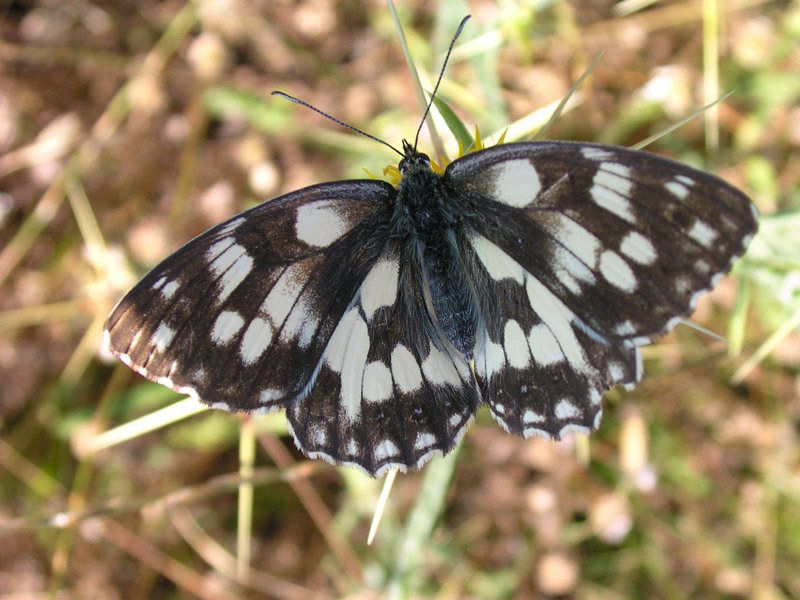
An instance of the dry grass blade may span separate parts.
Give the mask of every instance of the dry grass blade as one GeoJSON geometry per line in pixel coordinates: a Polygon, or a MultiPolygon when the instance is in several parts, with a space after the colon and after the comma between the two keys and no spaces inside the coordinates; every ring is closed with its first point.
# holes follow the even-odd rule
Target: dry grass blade
{"type": "Polygon", "coordinates": [[[195,400],[187,397],[166,407],[95,436],[80,444],[80,451],[91,454],[138,437],[146,433],[156,430],[209,409],[195,400]]]}

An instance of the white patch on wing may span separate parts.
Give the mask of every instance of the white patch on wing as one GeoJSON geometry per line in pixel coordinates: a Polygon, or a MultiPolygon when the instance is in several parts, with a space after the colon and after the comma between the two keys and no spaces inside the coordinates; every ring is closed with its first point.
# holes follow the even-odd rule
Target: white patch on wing
{"type": "Polygon", "coordinates": [[[691,187],[695,185],[695,180],[689,177],[682,174],[678,174],[680,175],[676,175],[675,179],[681,183],[689,187],[691,187]]]}
{"type": "Polygon", "coordinates": [[[578,407],[573,404],[569,399],[561,399],[555,407],[555,417],[558,419],[566,419],[580,416],[581,412],[578,407]]]}
{"type": "MultiPolygon", "coordinates": [[[[693,283],[689,276],[681,275],[676,277],[673,283],[675,289],[679,294],[684,295],[688,294],[692,291],[693,287],[693,283]]],[[[701,291],[701,294],[706,292],[705,291],[701,291]]]]}
{"type": "Polygon", "coordinates": [[[172,280],[161,288],[161,292],[163,297],[168,300],[172,297],[179,288],[180,284],[178,280],[172,280]]]}
{"type": "Polygon", "coordinates": [[[417,436],[414,446],[417,450],[423,449],[436,443],[436,438],[433,434],[425,432],[420,432],[417,436]]]}
{"type": "Polygon", "coordinates": [[[690,237],[701,245],[706,248],[710,248],[718,236],[717,232],[701,220],[696,219],[692,227],[687,233],[689,237],[690,237]]]}
{"type": "Polygon", "coordinates": [[[307,347],[311,337],[316,327],[317,319],[307,304],[305,298],[299,298],[283,324],[280,336],[281,341],[287,342],[297,338],[298,342],[301,347],[307,347]]]}
{"type": "Polygon", "coordinates": [[[530,355],[527,341],[524,333],[518,322],[514,320],[508,320],[505,325],[504,332],[504,349],[510,366],[519,369],[525,368],[530,362],[530,355]]]}
{"type": "Polygon", "coordinates": [[[155,381],[159,384],[166,387],[177,391],[175,384],[169,377],[157,377],[155,381]]]}
{"type": "Polygon", "coordinates": [[[671,181],[664,184],[664,187],[676,197],[681,200],[685,199],[689,194],[689,188],[685,186],[685,185],[678,181],[671,181]]]}
{"type": "MultiPolygon", "coordinates": [[[[216,276],[220,276],[231,268],[238,259],[246,254],[246,248],[238,244],[230,243],[210,262],[209,267],[216,276]]],[[[225,238],[211,247],[207,254],[207,257],[218,250],[232,238],[225,238]]]]}
{"type": "Polygon", "coordinates": [[[590,193],[593,199],[598,205],[619,217],[635,225],[636,220],[630,203],[628,199],[632,186],[632,181],[627,177],[630,169],[622,164],[610,162],[602,162],[599,167],[594,177],[590,193]]]}
{"type": "Polygon", "coordinates": [[[375,445],[374,454],[375,461],[379,462],[389,458],[393,458],[398,456],[399,452],[398,447],[390,440],[386,439],[375,445]]]}
{"type": "Polygon", "coordinates": [[[530,409],[524,411],[522,418],[523,425],[528,425],[534,423],[540,423],[545,421],[546,419],[544,416],[530,409]]]}
{"type": "Polygon", "coordinates": [[[450,385],[455,386],[461,386],[461,380],[450,356],[439,350],[431,343],[430,349],[430,353],[422,365],[422,371],[429,382],[438,386],[450,385]]]}
{"type": "Polygon", "coordinates": [[[462,381],[470,380],[472,375],[472,369],[469,363],[463,360],[454,360],[454,364],[456,369],[461,377],[462,381]]]}
{"type": "Polygon", "coordinates": [[[524,283],[524,273],[522,267],[513,259],[496,245],[487,239],[479,235],[475,235],[471,237],[470,241],[480,260],[491,277],[497,281],[508,278],[512,279],[522,286],[524,283]]]}
{"type": "Polygon", "coordinates": [[[342,217],[341,211],[337,206],[336,202],[331,200],[323,200],[299,206],[297,210],[295,225],[297,238],[311,246],[320,247],[326,247],[340,238],[352,228],[352,224],[342,217]]]}
{"type": "Polygon", "coordinates": [[[192,382],[201,385],[205,384],[207,381],[208,375],[206,370],[202,369],[198,369],[192,374],[191,378],[192,382]]]}
{"type": "Polygon", "coordinates": [[[329,367],[335,372],[340,373],[346,352],[349,337],[355,321],[359,316],[357,308],[352,308],[344,314],[337,325],[328,343],[326,350],[325,359],[329,367]]]}
{"type": "Polygon", "coordinates": [[[394,381],[398,388],[403,393],[411,393],[420,389],[423,382],[420,368],[414,356],[408,348],[401,344],[398,344],[391,353],[391,368],[394,381]]]}
{"type": "Polygon", "coordinates": [[[237,334],[244,324],[244,320],[236,311],[223,311],[218,315],[211,332],[211,338],[213,342],[219,345],[223,345],[227,343],[237,334]]]}
{"type": "Polygon", "coordinates": [[[484,376],[489,379],[495,374],[501,371],[505,364],[505,353],[502,346],[490,340],[487,335],[484,339],[484,343],[475,362],[482,368],[484,376]]]}
{"type": "Polygon", "coordinates": [[[302,348],[307,348],[313,340],[316,332],[319,321],[316,316],[309,312],[305,312],[306,319],[303,323],[299,332],[298,341],[298,345],[302,348]]]}
{"type": "Polygon", "coordinates": [[[602,420],[603,412],[601,407],[597,412],[593,420],[593,424],[587,431],[586,435],[590,434],[598,429],[602,420]]]}
{"type": "Polygon", "coordinates": [[[371,320],[378,308],[385,306],[392,306],[396,300],[398,288],[399,264],[395,259],[381,259],[374,265],[365,278],[361,287],[361,304],[368,321],[371,320]]]}
{"type": "Polygon", "coordinates": [[[302,290],[303,284],[303,268],[301,263],[292,264],[283,272],[270,291],[262,304],[261,309],[268,314],[274,325],[279,326],[285,321],[302,290]]]}
{"type": "Polygon", "coordinates": [[[215,259],[221,254],[235,243],[234,237],[225,237],[212,245],[206,253],[206,258],[209,263],[215,259]]]}
{"type": "Polygon", "coordinates": [[[243,252],[225,272],[220,279],[218,283],[219,289],[218,303],[222,303],[241,283],[245,279],[252,269],[253,265],[253,259],[243,252]]]}
{"type": "Polygon", "coordinates": [[[364,370],[363,381],[363,399],[369,402],[378,402],[387,400],[392,397],[393,393],[392,377],[389,369],[382,361],[374,361],[367,364],[364,370]]]}
{"type": "Polygon", "coordinates": [[[217,235],[225,235],[231,232],[237,228],[246,221],[246,217],[236,217],[223,226],[217,233],[217,235]]]}
{"type": "MultiPolygon", "coordinates": [[[[753,219],[755,223],[758,223],[760,216],[760,214],[758,210],[755,205],[751,202],[747,204],[749,208],[753,219]]],[[[751,236],[754,234],[750,234],[751,236]]]]}
{"type": "Polygon", "coordinates": [[[698,260],[695,264],[695,268],[700,275],[708,276],[711,271],[711,265],[707,262],[703,260],[698,260]]]}
{"type": "Polygon", "coordinates": [[[531,307],[551,332],[558,344],[563,355],[574,370],[583,373],[588,372],[591,367],[587,364],[585,355],[582,347],[576,336],[571,324],[574,314],[545,286],[532,276],[528,278],[526,289],[531,307]]]}
{"type": "MultiPolygon", "coordinates": [[[[603,394],[598,390],[592,387],[589,392],[589,399],[590,403],[594,406],[600,405],[602,402],[603,394]]],[[[638,347],[637,350],[638,353],[638,347]]]]}
{"type": "Polygon", "coordinates": [[[628,336],[633,334],[636,332],[636,328],[632,321],[626,320],[615,327],[615,333],[620,336],[628,336]]]}
{"type": "Polygon", "coordinates": [[[273,329],[271,325],[267,320],[257,317],[252,320],[248,326],[242,338],[240,346],[240,355],[244,364],[249,365],[255,362],[269,346],[272,340],[273,334],[273,329]]]}
{"type": "Polygon", "coordinates": [[[616,192],[607,188],[597,185],[593,185],[590,191],[591,196],[598,205],[628,222],[632,224],[636,223],[631,204],[627,199],[616,192]]]}
{"type": "Polygon", "coordinates": [[[361,408],[361,390],[364,371],[370,346],[369,335],[367,325],[360,315],[357,308],[352,308],[340,320],[328,344],[326,359],[330,368],[341,375],[340,399],[345,418],[352,423],[360,414],[361,408]]]}
{"type": "Polygon", "coordinates": [[[577,257],[566,248],[562,246],[558,246],[553,254],[554,264],[558,280],[562,283],[574,294],[579,295],[582,291],[580,283],[582,281],[591,284],[595,282],[595,278],[593,272],[577,257]]]}
{"type": "Polygon", "coordinates": [[[158,353],[164,352],[171,342],[175,334],[175,330],[170,327],[165,323],[161,322],[151,338],[151,342],[155,347],[158,353]]]}
{"type": "Polygon", "coordinates": [[[559,243],[565,247],[583,263],[590,268],[594,268],[597,263],[598,255],[602,245],[597,237],[585,228],[565,215],[557,215],[558,219],[556,237],[559,243]]]}
{"type": "Polygon", "coordinates": [[[613,157],[613,153],[606,149],[588,146],[586,146],[581,148],[581,153],[586,159],[600,161],[609,159],[613,157]]]}
{"type": "Polygon", "coordinates": [[[621,381],[624,377],[624,369],[621,363],[613,362],[608,365],[608,370],[611,381],[615,383],[621,381]]]}
{"type": "Polygon", "coordinates": [[[513,207],[521,208],[533,202],[541,190],[541,184],[538,172],[528,159],[514,159],[504,161],[488,169],[487,176],[493,180],[492,196],[494,200],[513,207]]]}
{"type": "Polygon", "coordinates": [[[346,447],[346,452],[348,456],[356,456],[360,454],[360,445],[352,438],[347,441],[346,447]]]}
{"type": "Polygon", "coordinates": [[[620,251],[639,264],[650,265],[657,259],[657,253],[652,243],[645,237],[637,232],[630,232],[622,241],[620,245],[620,251]]]}
{"type": "Polygon", "coordinates": [[[166,278],[167,277],[163,276],[160,278],[153,284],[152,289],[157,290],[158,290],[163,286],[166,281],[166,278]]]}
{"type": "Polygon", "coordinates": [[[606,250],[600,257],[599,268],[601,273],[606,280],[614,286],[626,292],[633,292],[637,287],[638,283],[634,273],[624,259],[614,252],[610,250],[606,250]]]}
{"type": "MultiPolygon", "coordinates": [[[[573,433],[579,433],[583,435],[589,435],[593,431],[589,428],[581,425],[573,424],[567,424],[561,429],[557,435],[557,439],[561,440],[565,438],[568,434],[573,433]]],[[[595,421],[599,423],[596,418],[595,421]]]]}
{"type": "Polygon", "coordinates": [[[630,173],[630,168],[620,163],[610,162],[601,162],[596,173],[593,181],[595,185],[600,185],[613,191],[628,198],[633,184],[629,177],[630,173]]]}
{"type": "Polygon", "coordinates": [[[542,323],[532,327],[528,337],[528,342],[531,353],[537,364],[541,366],[547,366],[558,363],[564,360],[565,356],[556,338],[547,325],[542,323]]]}
{"type": "Polygon", "coordinates": [[[311,437],[316,446],[322,446],[326,445],[327,441],[327,435],[325,430],[321,427],[314,427],[310,432],[311,437]]]}
{"type": "Polygon", "coordinates": [[[282,390],[275,388],[266,388],[260,392],[259,398],[260,402],[266,404],[273,403],[284,398],[286,393],[282,390]]]}

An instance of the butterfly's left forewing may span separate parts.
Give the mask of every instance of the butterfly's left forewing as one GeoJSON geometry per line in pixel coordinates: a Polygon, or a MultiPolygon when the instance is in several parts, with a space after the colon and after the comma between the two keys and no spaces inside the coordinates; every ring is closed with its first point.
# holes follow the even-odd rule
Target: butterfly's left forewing
{"type": "Polygon", "coordinates": [[[105,324],[107,344],[111,352],[143,376],[222,409],[265,413],[281,407],[307,385],[326,345],[363,280],[383,250],[394,188],[382,182],[359,181],[318,185],[266,202],[229,220],[196,237],[150,271],[117,305],[105,324]]]}
{"type": "Polygon", "coordinates": [[[485,321],[485,332],[477,341],[475,368],[483,395],[499,422],[510,430],[527,436],[536,433],[557,437],[571,429],[590,431],[598,426],[603,391],[616,384],[633,384],[641,377],[639,346],[666,332],[693,309],[699,295],[711,288],[743,252],[757,227],[755,209],[745,195],[719,179],[655,155],[606,146],[560,142],[505,144],[461,158],[449,166],[444,177],[466,216],[462,248],[474,280],[485,321]]]}

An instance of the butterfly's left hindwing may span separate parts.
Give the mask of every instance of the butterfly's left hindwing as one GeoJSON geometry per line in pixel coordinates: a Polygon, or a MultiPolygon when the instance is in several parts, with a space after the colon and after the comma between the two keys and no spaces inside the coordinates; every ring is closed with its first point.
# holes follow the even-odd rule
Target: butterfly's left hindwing
{"type": "Polygon", "coordinates": [[[264,413],[281,407],[307,385],[326,345],[363,280],[381,254],[385,240],[394,188],[382,182],[359,181],[316,185],[259,205],[197,236],[149,272],[117,305],[105,325],[108,348],[141,375],[220,408],[264,413]]]}
{"type": "Polygon", "coordinates": [[[598,427],[603,392],[614,384],[633,384],[641,378],[639,346],[666,332],[693,309],[698,296],[712,287],[744,251],[757,227],[755,208],[742,193],[717,178],[655,155],[614,147],[563,142],[505,144],[460,158],[449,166],[443,180],[465,215],[462,249],[478,295],[486,330],[478,337],[475,367],[482,394],[503,427],[523,435],[542,434],[557,438],[568,430],[590,431],[598,427]]]}
{"type": "Polygon", "coordinates": [[[356,467],[376,477],[390,468],[418,468],[433,456],[445,454],[457,443],[472,420],[480,398],[475,380],[467,362],[439,338],[426,305],[421,264],[417,257],[407,255],[414,247],[406,237],[390,240],[381,257],[366,276],[356,298],[342,318],[329,342],[312,386],[287,408],[288,424],[299,446],[311,456],[356,467]]]}

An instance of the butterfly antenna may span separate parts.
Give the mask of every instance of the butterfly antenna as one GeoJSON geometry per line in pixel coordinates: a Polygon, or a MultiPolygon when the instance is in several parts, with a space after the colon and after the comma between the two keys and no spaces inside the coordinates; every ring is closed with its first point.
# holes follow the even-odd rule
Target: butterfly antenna
{"type": "Polygon", "coordinates": [[[388,147],[401,156],[405,156],[403,153],[390,144],[376,137],[361,130],[342,121],[306,102],[280,91],[273,91],[270,95],[282,97],[302,106],[306,107],[343,127],[370,139],[378,142],[388,147]]]}
{"type": "Polygon", "coordinates": [[[436,84],[417,131],[415,139],[414,148],[416,149],[420,133],[429,113],[446,68],[452,50],[457,39],[460,35],[470,15],[467,15],[461,22],[450,44],[441,70],[436,84]]]}

